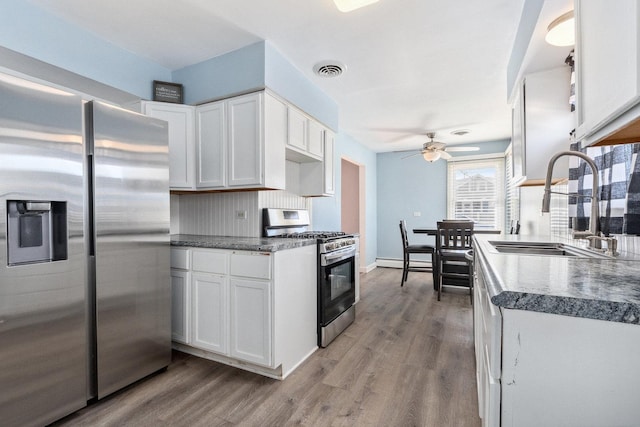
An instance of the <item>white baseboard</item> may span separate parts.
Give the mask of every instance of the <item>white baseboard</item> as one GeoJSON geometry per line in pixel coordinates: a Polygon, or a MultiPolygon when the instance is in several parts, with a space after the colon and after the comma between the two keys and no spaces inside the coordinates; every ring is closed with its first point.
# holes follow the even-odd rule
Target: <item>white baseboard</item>
{"type": "Polygon", "coordinates": [[[360,269],[360,273],[361,273],[365,274],[370,272],[376,268],[377,268],[377,264],[375,262],[366,266],[362,266],[360,269]]]}

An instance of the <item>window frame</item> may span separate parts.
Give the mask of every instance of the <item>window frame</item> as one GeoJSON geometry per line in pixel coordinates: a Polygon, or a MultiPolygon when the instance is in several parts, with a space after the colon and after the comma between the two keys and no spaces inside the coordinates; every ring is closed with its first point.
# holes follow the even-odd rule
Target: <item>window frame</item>
{"type": "MultiPolygon", "coordinates": [[[[480,229],[492,229],[503,230],[505,226],[506,209],[505,200],[505,187],[506,183],[505,164],[505,158],[504,153],[497,153],[493,154],[476,156],[467,156],[450,159],[447,163],[447,218],[455,219],[456,203],[473,206],[474,202],[482,202],[488,200],[468,199],[456,199],[456,190],[454,186],[456,172],[463,169],[495,168],[496,172],[495,183],[493,192],[495,200],[495,215],[493,221],[493,225],[481,225],[477,223],[473,227],[480,229]]],[[[484,187],[490,187],[485,182],[484,187]]]]}

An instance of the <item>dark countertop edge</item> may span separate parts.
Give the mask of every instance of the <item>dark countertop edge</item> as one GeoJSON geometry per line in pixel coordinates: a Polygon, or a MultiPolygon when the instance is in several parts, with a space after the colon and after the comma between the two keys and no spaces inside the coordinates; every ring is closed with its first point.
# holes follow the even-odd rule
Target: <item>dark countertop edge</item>
{"type": "Polygon", "coordinates": [[[618,302],[584,299],[561,296],[553,296],[523,292],[503,291],[491,298],[491,303],[506,309],[514,309],[583,318],[632,324],[640,324],[640,308],[635,304],[618,302]]]}
{"type": "Polygon", "coordinates": [[[171,246],[216,249],[239,250],[266,252],[273,252],[313,245],[318,242],[314,239],[295,239],[273,238],[226,236],[208,236],[186,235],[171,235],[171,246]]]}

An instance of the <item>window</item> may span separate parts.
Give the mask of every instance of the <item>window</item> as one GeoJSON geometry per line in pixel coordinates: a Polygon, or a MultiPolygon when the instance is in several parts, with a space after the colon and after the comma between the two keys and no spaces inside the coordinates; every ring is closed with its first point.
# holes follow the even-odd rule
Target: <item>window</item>
{"type": "Polygon", "coordinates": [[[449,219],[469,220],[474,221],[474,228],[497,229],[503,230],[505,217],[504,198],[504,161],[503,157],[474,160],[448,161],[448,204],[447,215],[449,219]]]}

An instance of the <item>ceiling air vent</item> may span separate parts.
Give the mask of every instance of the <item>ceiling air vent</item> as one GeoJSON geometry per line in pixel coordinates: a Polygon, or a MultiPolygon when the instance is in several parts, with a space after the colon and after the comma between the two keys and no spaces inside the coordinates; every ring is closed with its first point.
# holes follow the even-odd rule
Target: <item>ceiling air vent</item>
{"type": "Polygon", "coordinates": [[[328,78],[337,77],[341,75],[346,69],[345,65],[337,61],[325,61],[315,65],[313,69],[316,74],[322,77],[328,78]]]}

